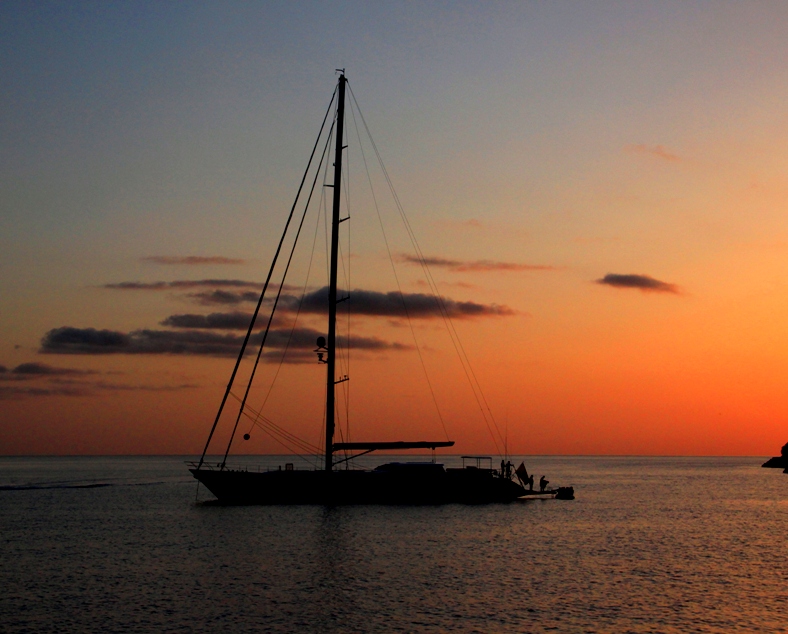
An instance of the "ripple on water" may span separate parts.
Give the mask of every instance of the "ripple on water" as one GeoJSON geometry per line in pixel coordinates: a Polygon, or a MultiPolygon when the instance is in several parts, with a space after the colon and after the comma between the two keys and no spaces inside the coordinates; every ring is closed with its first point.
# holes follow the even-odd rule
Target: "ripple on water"
{"type": "Polygon", "coordinates": [[[788,516],[787,477],[758,467],[759,459],[525,458],[526,466],[558,483],[575,485],[578,497],[572,502],[534,500],[510,505],[419,507],[261,507],[231,508],[194,504],[194,485],[178,459],[0,459],[0,484],[23,487],[0,491],[0,623],[6,632],[105,632],[412,631],[439,632],[782,632],[788,617],[785,527],[788,516]],[[47,487],[47,482],[110,483],[117,486],[83,488],[47,487]]]}

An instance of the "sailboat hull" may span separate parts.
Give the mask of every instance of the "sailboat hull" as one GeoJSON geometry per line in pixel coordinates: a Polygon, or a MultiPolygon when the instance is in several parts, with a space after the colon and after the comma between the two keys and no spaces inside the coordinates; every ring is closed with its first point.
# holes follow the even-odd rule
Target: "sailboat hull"
{"type": "Polygon", "coordinates": [[[436,464],[438,469],[379,471],[285,471],[255,472],[228,470],[191,469],[192,474],[223,504],[242,505],[327,504],[332,505],[365,504],[408,505],[509,503],[523,495],[526,491],[513,481],[498,477],[489,471],[466,469],[445,469],[436,464]]]}

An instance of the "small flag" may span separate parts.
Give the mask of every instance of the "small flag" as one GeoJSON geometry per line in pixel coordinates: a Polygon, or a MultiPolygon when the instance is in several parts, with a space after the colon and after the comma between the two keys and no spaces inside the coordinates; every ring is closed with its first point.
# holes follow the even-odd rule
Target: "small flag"
{"type": "Polygon", "coordinates": [[[523,462],[522,462],[515,471],[516,474],[521,481],[526,481],[528,478],[528,473],[525,467],[523,462]]]}

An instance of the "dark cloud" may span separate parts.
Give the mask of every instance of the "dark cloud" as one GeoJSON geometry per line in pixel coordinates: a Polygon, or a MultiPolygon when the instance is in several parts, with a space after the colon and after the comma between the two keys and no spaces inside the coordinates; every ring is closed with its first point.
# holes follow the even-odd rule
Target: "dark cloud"
{"type": "MultiPolygon", "coordinates": [[[[204,279],[200,280],[179,280],[167,282],[163,281],[149,282],[130,281],[105,284],[102,288],[118,290],[161,290],[184,289],[206,287],[222,288],[225,287],[235,287],[262,288],[262,283],[235,279],[204,279]]],[[[255,299],[259,297],[259,293],[256,293],[255,299]]]]}
{"type": "MultiPolygon", "coordinates": [[[[84,354],[91,355],[114,354],[166,354],[220,356],[236,356],[243,341],[243,336],[194,330],[178,331],[152,330],[139,330],[127,333],[89,328],[62,327],[51,330],[42,338],[40,352],[55,354],[84,354]]],[[[326,333],[308,328],[297,328],[291,332],[290,328],[270,330],[266,346],[273,348],[283,348],[290,340],[290,347],[313,350],[317,337],[326,333]]],[[[387,342],[374,337],[355,337],[350,340],[350,347],[367,350],[399,350],[409,348],[403,344],[387,342]]],[[[262,333],[256,333],[250,340],[249,353],[253,352],[261,341],[262,333]]]]}
{"type": "Polygon", "coordinates": [[[400,259],[405,262],[412,264],[425,264],[432,267],[445,268],[454,272],[495,272],[518,271],[543,271],[556,270],[556,267],[548,265],[538,265],[486,260],[466,261],[449,259],[437,257],[427,257],[422,260],[417,257],[409,255],[401,255],[400,259]]]}
{"type": "MultiPolygon", "coordinates": [[[[291,348],[304,349],[311,351],[315,348],[317,337],[325,336],[325,332],[310,328],[296,328],[292,329],[283,329],[270,330],[266,345],[275,348],[285,348],[289,339],[291,348]]],[[[376,337],[370,337],[354,336],[349,339],[349,347],[353,349],[370,350],[406,350],[412,347],[395,342],[388,342],[376,337]]],[[[341,335],[337,335],[340,347],[348,347],[348,342],[341,335]]],[[[256,343],[258,346],[262,336],[260,332],[256,336],[256,343]]]]}
{"type": "MultiPolygon", "coordinates": [[[[436,298],[431,295],[419,293],[406,293],[390,292],[386,293],[356,289],[348,293],[342,290],[338,290],[338,298],[349,296],[349,304],[352,315],[396,317],[427,318],[435,318],[441,316],[436,298]],[[403,306],[403,300],[407,310],[407,314],[403,306]]],[[[461,318],[491,316],[506,316],[516,314],[513,310],[506,306],[494,304],[481,304],[470,301],[456,301],[449,298],[443,298],[444,307],[451,318],[461,318]]],[[[328,287],[324,287],[305,295],[301,304],[301,312],[322,314],[327,313],[328,297],[328,287]]],[[[291,295],[281,297],[280,304],[285,310],[294,311],[298,308],[299,298],[291,295]]]]}
{"type": "Polygon", "coordinates": [[[29,376],[54,376],[77,375],[88,375],[97,374],[97,372],[92,370],[85,370],[69,368],[63,368],[51,366],[47,364],[34,362],[19,364],[11,371],[15,374],[29,376]]]}
{"type": "Polygon", "coordinates": [[[240,339],[234,335],[222,335],[197,331],[175,332],[151,330],[139,330],[128,333],[90,328],[61,327],[49,331],[42,340],[40,352],[47,353],[86,354],[159,354],[163,353],[180,354],[225,355],[229,349],[239,349],[240,339]]]}
{"type": "Polygon", "coordinates": [[[134,385],[111,383],[101,381],[91,384],[91,387],[97,390],[116,391],[133,391],[156,392],[165,392],[178,391],[188,389],[194,389],[200,387],[198,384],[161,385],[134,385]]]}
{"type": "Polygon", "coordinates": [[[236,305],[245,302],[256,303],[259,299],[260,293],[255,291],[237,292],[217,290],[188,294],[187,296],[202,305],[236,305]]]}
{"type": "Polygon", "coordinates": [[[245,264],[246,260],[234,258],[229,258],[221,256],[152,256],[140,258],[141,261],[165,265],[236,265],[245,264]]]}
{"type": "Polygon", "coordinates": [[[677,294],[680,292],[678,286],[674,284],[661,281],[646,275],[630,274],[614,274],[610,273],[599,279],[595,283],[612,286],[618,288],[633,288],[648,292],[660,292],[677,294]]]}
{"type": "MultiPolygon", "coordinates": [[[[259,290],[254,291],[242,291],[238,292],[221,290],[217,289],[213,290],[187,294],[186,297],[194,301],[198,304],[207,306],[216,305],[235,305],[243,303],[258,303],[263,284],[255,284],[251,286],[259,290]]],[[[271,301],[271,295],[279,289],[279,285],[275,284],[270,284],[268,290],[268,296],[267,301],[271,301]]],[[[282,288],[284,292],[300,291],[302,287],[298,287],[285,284],[282,288]]]]}
{"type": "Polygon", "coordinates": [[[169,326],[177,328],[206,329],[243,330],[248,328],[253,315],[247,313],[234,312],[230,313],[212,313],[208,315],[188,314],[182,314],[172,315],[168,317],[160,323],[164,326],[169,326]]]}
{"type": "Polygon", "coordinates": [[[8,386],[0,385],[0,400],[7,400],[34,397],[61,396],[91,396],[102,392],[125,391],[142,391],[151,392],[176,391],[195,388],[200,386],[193,384],[185,384],[169,386],[134,385],[111,383],[100,381],[87,383],[83,382],[63,381],[64,382],[40,386],[8,386]]]}
{"type": "MultiPolygon", "coordinates": [[[[405,293],[401,296],[398,292],[385,293],[357,289],[349,293],[351,310],[354,315],[404,317],[403,298],[409,315],[413,318],[431,318],[440,316],[436,300],[432,295],[417,293],[405,293]]],[[[282,294],[279,303],[279,310],[283,312],[296,312],[301,304],[301,313],[318,314],[326,314],[328,310],[328,286],[305,294],[302,301],[300,297],[290,294],[282,294]]],[[[515,311],[508,307],[495,304],[482,304],[470,301],[456,301],[449,298],[442,298],[448,314],[453,318],[514,315],[515,311]]],[[[255,293],[240,293],[218,290],[188,295],[202,305],[234,305],[244,302],[257,302],[260,296],[255,293]]],[[[196,324],[199,322],[207,325],[187,326],[186,316],[171,316],[161,324],[179,327],[218,328],[223,326],[210,326],[197,315],[189,315],[188,319],[196,324]],[[184,321],[168,321],[174,317],[184,321]]],[[[348,296],[347,292],[340,289],[338,293],[339,298],[348,296]]],[[[239,315],[239,313],[226,313],[225,315],[239,315]]]]}
{"type": "Polygon", "coordinates": [[[6,382],[15,381],[27,381],[42,377],[49,378],[53,377],[74,376],[83,376],[97,374],[97,371],[55,367],[41,363],[30,362],[21,364],[10,370],[4,366],[0,366],[0,381],[6,382]]]}
{"type": "Polygon", "coordinates": [[[97,354],[102,352],[111,353],[121,352],[132,347],[131,336],[117,331],[88,328],[83,329],[70,327],[61,327],[48,331],[42,339],[40,352],[59,352],[75,354],[97,354]]]}

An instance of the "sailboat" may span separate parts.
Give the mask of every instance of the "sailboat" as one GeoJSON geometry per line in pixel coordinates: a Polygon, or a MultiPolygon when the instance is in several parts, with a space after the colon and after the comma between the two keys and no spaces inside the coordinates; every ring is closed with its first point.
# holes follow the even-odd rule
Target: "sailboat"
{"type": "MultiPolygon", "coordinates": [[[[339,78],[323,123],[324,127],[336,97],[336,107],[332,125],[334,154],[333,173],[332,196],[327,336],[316,340],[318,361],[326,366],[325,417],[325,442],[322,468],[297,469],[289,462],[284,470],[254,471],[227,466],[227,458],[249,391],[248,386],[224,458],[220,463],[206,460],[208,449],[231,390],[248,344],[284,240],[283,235],[217,414],[200,460],[189,464],[192,475],[224,504],[423,504],[511,502],[527,494],[525,487],[515,481],[511,465],[502,465],[501,469],[494,469],[490,457],[463,456],[463,468],[448,468],[435,461],[390,462],[371,469],[346,468],[349,461],[376,451],[432,450],[454,446],[454,440],[439,440],[355,442],[336,442],[336,389],[349,378],[337,374],[337,305],[348,298],[338,298],[337,286],[339,238],[340,214],[343,163],[345,106],[347,80],[343,69],[339,69],[339,78]],[[345,457],[337,460],[340,451],[345,457]]],[[[264,345],[273,316],[273,310],[260,347],[264,345]]],[[[299,187],[300,195],[309,169],[309,164],[299,187]]],[[[295,208],[295,202],[285,228],[286,234],[295,208]]],[[[255,370],[260,359],[258,352],[255,370]]],[[[311,157],[319,145],[317,141],[311,157]]]]}

